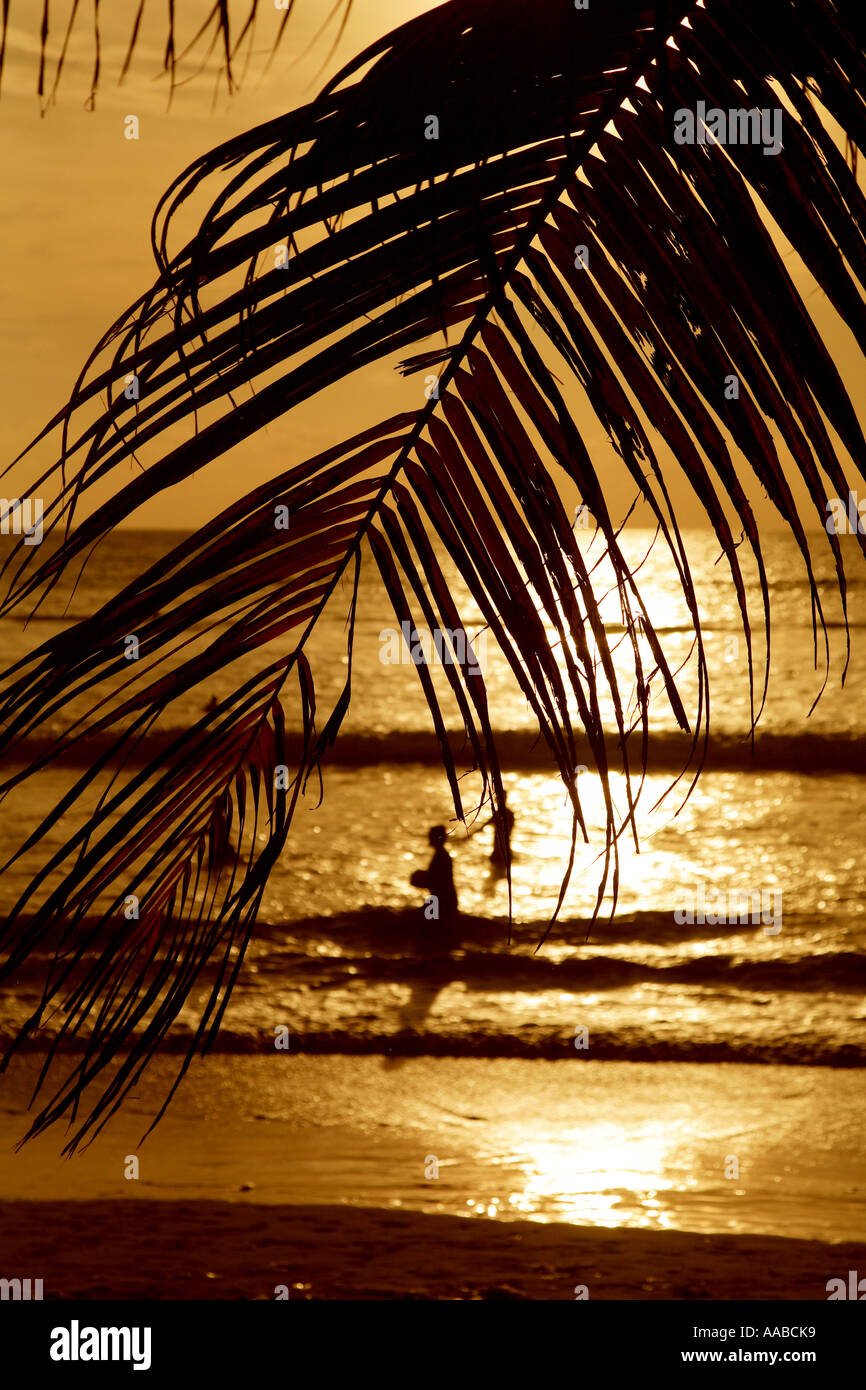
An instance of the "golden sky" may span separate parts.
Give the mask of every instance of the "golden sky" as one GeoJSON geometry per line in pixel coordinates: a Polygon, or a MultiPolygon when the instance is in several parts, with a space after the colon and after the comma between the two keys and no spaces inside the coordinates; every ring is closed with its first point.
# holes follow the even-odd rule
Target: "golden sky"
{"type": "MultiPolygon", "coordinates": [[[[86,110],[93,54],[89,5],[81,9],[56,99],[42,115],[35,89],[42,0],[13,0],[0,107],[0,178],[3,190],[0,349],[0,457],[8,463],[65,400],[78,371],[99,335],[154,278],[148,231],[155,203],[171,179],[203,151],[314,96],[326,76],[379,34],[432,6],[419,0],[356,0],[337,52],[328,58],[336,23],[314,43],[315,36],[331,10],[330,0],[298,0],[277,58],[267,74],[264,61],[280,14],[264,0],[256,55],[240,91],[230,97],[211,71],[178,90],[168,110],[168,80],[160,76],[166,6],[149,3],[131,72],[122,88],[116,84],[138,0],[116,0],[101,9],[102,73],[94,110],[86,110]],[[140,140],[124,139],[124,118],[131,113],[139,116],[140,140]]],[[[190,529],[272,472],[315,453],[356,428],[416,403],[419,378],[401,379],[384,363],[332,389],[326,409],[313,400],[207,469],[207,486],[199,474],[141,510],[135,524],[190,529]]],[[[809,306],[842,361],[856,361],[847,332],[836,324],[817,288],[809,306]]],[[[47,77],[50,85],[70,4],[57,1],[51,5],[52,30],[47,77]]],[[[591,450],[613,470],[618,466],[599,425],[590,417],[579,421],[591,450]]],[[[685,485],[674,472],[672,493],[684,524],[703,520],[685,485]]],[[[190,37],[212,0],[189,0],[179,6],[182,36],[190,37]]],[[[33,472],[29,464],[2,481],[3,496],[25,487],[33,472]]],[[[234,13],[244,13],[247,0],[235,0],[234,13]]],[[[620,500],[627,506],[631,491],[623,487],[620,500]]]]}

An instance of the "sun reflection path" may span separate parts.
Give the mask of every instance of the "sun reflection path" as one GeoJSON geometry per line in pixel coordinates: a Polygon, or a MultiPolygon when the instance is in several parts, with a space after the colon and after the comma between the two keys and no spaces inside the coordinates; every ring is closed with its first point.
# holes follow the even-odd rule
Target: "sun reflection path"
{"type": "Polygon", "coordinates": [[[672,1160],[677,1136],[661,1123],[637,1135],[614,1123],[602,1123],[573,1131],[568,1138],[532,1140],[508,1155],[486,1155],[486,1160],[501,1177],[502,1196],[484,1194],[467,1200],[468,1215],[511,1216],[542,1220],[558,1219],[575,1224],[614,1228],[626,1225],[669,1230],[674,1224],[672,1208],[664,1193],[695,1184],[695,1179],[679,1172],[681,1164],[672,1160]]]}

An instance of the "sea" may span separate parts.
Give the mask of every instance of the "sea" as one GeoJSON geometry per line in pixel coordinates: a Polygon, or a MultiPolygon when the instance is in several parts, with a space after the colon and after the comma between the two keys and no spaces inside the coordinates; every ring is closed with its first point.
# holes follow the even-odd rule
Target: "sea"
{"type": "MultiPolygon", "coordinates": [[[[745,643],[728,566],[711,531],[684,532],[700,605],[711,690],[711,741],[699,780],[683,772],[689,744],[656,682],[650,709],[650,758],[637,813],[638,844],[621,837],[618,891],[596,906],[606,826],[598,779],[590,766],[578,782],[590,841],[578,844],[570,884],[554,919],[573,832],[568,799],[534,727],[532,712],[446,555],[441,558],[484,673],[514,825],[511,884],[491,862],[492,831],[468,757],[460,775],[468,826],[457,820],[418,678],[370,555],[365,555],[352,652],[352,702],[336,745],[300,801],[286,850],[270,877],[259,920],[212,1058],[213,1103],[181,1093],[175,1104],[216,1114],[230,1092],[234,1114],[316,1126],[315,1096],[335,1124],[365,1095],[372,1126],[413,1126],[422,1112],[459,1129],[475,1176],[451,1195],[394,1177],[382,1156],[350,1178],[344,1152],[337,1158],[328,1199],[550,1220],[773,1231],[839,1240],[866,1233],[862,1070],[866,1054],[866,566],[853,538],[844,537],[850,650],[827,537],[813,536],[814,575],[830,646],[814,641],[810,587],[800,555],[786,535],[769,533],[764,544],[772,617],[769,686],[753,743],[745,643]],[[452,932],[425,921],[411,875],[429,859],[428,830],[445,824],[461,914],[452,932]],[[731,1214],[722,1167],[736,1135],[760,1151],[761,1181],[731,1214]],[[274,1046],[281,1029],[295,1068],[285,1093],[266,1069],[288,1060],[274,1046]],[[700,1150],[693,1182],[675,1175],[700,1150]],[[328,1090],[325,1057],[344,1059],[328,1090]]],[[[0,620],[4,665],[20,658],[164,558],[180,534],[124,531],[95,553],[74,592],[52,591],[32,622],[0,620]]],[[[697,695],[693,631],[664,542],[636,527],[620,538],[691,715],[697,695]]],[[[320,725],[348,676],[348,585],[338,591],[310,647],[320,725]]],[[[2,860],[83,770],[68,760],[33,778],[0,822],[2,860]]],[[[627,707],[635,711],[631,650],[599,535],[579,536],[592,565],[627,707]]],[[[207,704],[282,652],[277,642],[177,701],[154,737],[154,748],[199,720],[207,704]]],[[[205,971],[167,1042],[154,1075],[186,1048],[213,978],[205,971]]],[[[3,993],[0,1035],[10,1039],[36,1000],[26,973],[3,993]]],[[[738,550],[749,584],[759,699],[764,660],[762,614],[744,542],[738,550]]],[[[274,1163],[267,1200],[309,1200],[300,1161],[292,1179],[274,1163]]],[[[0,912],[15,903],[33,869],[26,856],[0,875],[0,912]]],[[[49,840],[56,847],[84,814],[72,807],[49,840]]],[[[325,1182],[330,1158],[317,1149],[310,1171],[325,1182]]],[[[38,737],[46,742],[62,727],[49,715],[38,737]]],[[[623,778],[611,781],[619,810],[626,806],[623,778]]],[[[447,722],[459,744],[459,716],[446,705],[447,722]]]]}

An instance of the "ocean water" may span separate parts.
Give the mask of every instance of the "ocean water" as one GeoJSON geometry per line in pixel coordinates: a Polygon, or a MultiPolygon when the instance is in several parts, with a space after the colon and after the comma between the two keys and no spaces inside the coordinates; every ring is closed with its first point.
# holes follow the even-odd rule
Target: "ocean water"
{"type": "MultiPolygon", "coordinates": [[[[592,771],[580,781],[591,841],[580,845],[559,920],[550,927],[570,846],[571,820],[562,785],[533,750],[527,705],[489,642],[484,658],[494,726],[503,736],[505,780],[515,818],[510,928],[508,883],[490,868],[491,829],[471,835],[455,822],[447,785],[427,738],[429,721],[414,667],[380,660],[394,617],[369,561],[362,584],[353,663],[353,701],[319,802],[317,786],[301,801],[286,852],[269,881],[262,913],[219,1043],[224,1050],[255,1052],[285,1023],[301,1050],[572,1058],[582,1037],[590,1058],[771,1061],[851,1067],[866,1060],[866,800],[860,764],[866,731],[866,563],[847,537],[852,656],[844,691],[839,684],[846,648],[830,555],[816,547],[816,572],[831,631],[831,673],[828,688],[809,715],[825,674],[814,666],[808,589],[801,564],[784,538],[769,538],[766,559],[774,608],[770,692],[759,730],[770,738],[750,760],[745,652],[729,577],[712,536],[694,531],[687,539],[701,604],[711,676],[712,728],[724,747],[683,806],[687,781],[669,791],[679,757],[672,716],[662,696],[651,709],[651,730],[662,752],[641,793],[639,852],[623,838],[616,911],[610,895],[590,931],[603,847],[603,804],[592,771]],[[446,823],[463,918],[451,935],[419,920],[421,896],[408,879],[428,859],[427,829],[446,823]],[[749,894],[747,920],[724,921],[732,894],[749,894]],[[702,895],[710,920],[682,920],[702,895]]],[[[157,561],[176,537],[128,532],[97,553],[74,595],[52,594],[34,623],[0,622],[4,654],[14,660],[157,561]]],[[[641,590],[674,666],[687,660],[693,636],[663,549],[645,531],[625,536],[624,548],[640,565],[641,590]]],[[[50,808],[80,769],[65,765],[40,775],[0,821],[0,852],[6,859],[26,826],[50,808]]],[[[320,709],[327,709],[346,679],[344,615],[339,594],[312,651],[320,709]]],[[[0,1028],[8,1037],[36,999],[34,977],[25,974],[5,993],[0,1028]]],[[[231,689],[228,673],[171,709],[168,732],[194,723],[210,697],[231,689]]],[[[0,910],[15,901],[34,865],[27,857],[0,876],[0,910]]],[[[184,1048],[209,984],[206,972],[167,1045],[184,1048]]],[[[51,836],[52,849],[82,818],[74,807],[51,836]]],[[[467,807],[477,806],[478,788],[468,771],[463,782],[467,807]]],[[[620,615],[610,602],[604,612],[615,639],[620,615]]],[[[680,681],[686,695],[696,687],[688,664],[680,681]]],[[[59,727],[50,718],[41,732],[46,738],[59,727]]],[[[621,778],[613,781],[620,806],[624,804],[621,778]]]]}

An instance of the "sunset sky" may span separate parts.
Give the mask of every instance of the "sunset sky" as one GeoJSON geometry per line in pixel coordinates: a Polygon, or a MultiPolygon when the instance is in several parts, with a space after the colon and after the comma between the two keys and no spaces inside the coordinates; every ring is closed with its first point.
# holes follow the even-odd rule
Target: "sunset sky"
{"type": "MultiPolygon", "coordinates": [[[[116,84],[137,7],[133,0],[116,0],[101,16],[101,78],[94,111],[86,110],[94,54],[90,7],[81,7],[55,100],[42,116],[36,90],[42,0],[19,0],[12,7],[0,106],[0,176],[4,190],[2,236],[4,270],[0,304],[0,445],[7,464],[64,401],[87,354],[103,330],[153,281],[149,223],[158,198],[171,179],[199,154],[236,134],[312,98],[328,75],[382,32],[430,7],[421,0],[356,0],[337,52],[328,57],[339,21],[313,42],[329,10],[322,0],[299,0],[270,73],[263,70],[280,13],[263,3],[256,50],[241,91],[230,97],[211,69],[177,91],[169,111],[167,79],[160,75],[165,34],[165,6],[148,5],[131,71],[122,88],[116,84]],[[140,140],[124,139],[124,118],[131,113],[139,116],[140,140]]],[[[135,524],[189,530],[278,467],[303,460],[358,427],[416,403],[420,378],[403,381],[385,361],[331,389],[326,404],[314,399],[209,468],[206,487],[200,474],[147,505],[135,524]]],[[[808,303],[844,374],[849,339],[817,286],[808,303]]],[[[618,463],[590,410],[576,412],[591,451],[618,478],[618,463]]],[[[70,4],[52,4],[47,87],[51,86],[70,4]]],[[[674,468],[671,489],[682,524],[703,524],[705,518],[674,468]]],[[[179,7],[181,36],[187,39],[210,8],[210,0],[189,0],[179,7]]],[[[34,474],[29,463],[1,483],[5,497],[24,490],[34,474]]],[[[613,488],[613,512],[631,502],[629,485],[613,488]]],[[[862,404],[863,383],[848,381],[856,402],[862,404]]],[[[758,505],[759,516],[771,526],[776,514],[758,505]]],[[[247,3],[236,0],[233,13],[244,15],[247,3]]],[[[810,283],[801,266],[800,283],[810,283]]]]}

